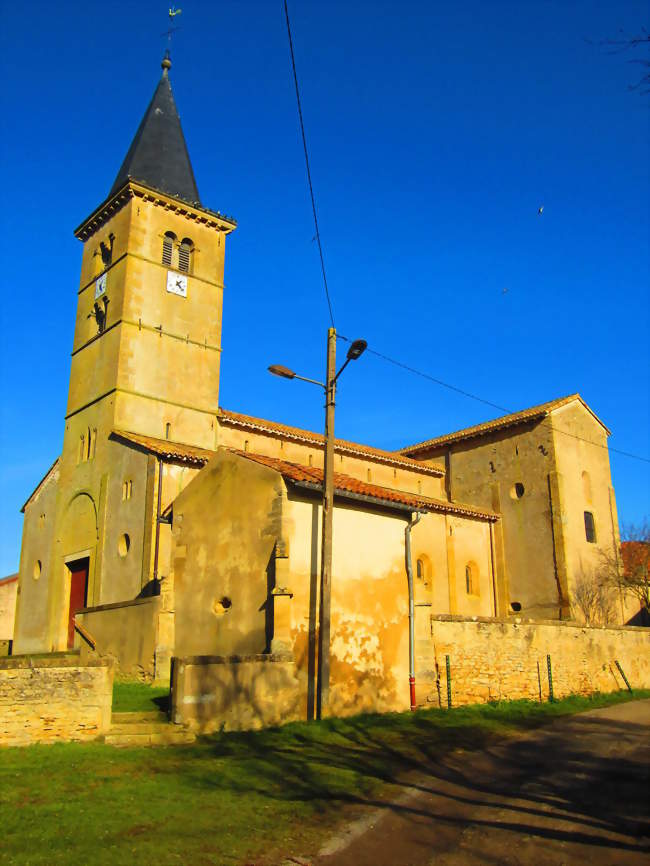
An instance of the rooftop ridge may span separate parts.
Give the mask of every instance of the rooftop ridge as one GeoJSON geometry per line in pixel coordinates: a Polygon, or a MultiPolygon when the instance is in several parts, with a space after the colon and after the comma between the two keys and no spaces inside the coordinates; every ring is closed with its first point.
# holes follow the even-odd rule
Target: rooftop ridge
{"type": "Polygon", "coordinates": [[[490,421],[479,424],[403,447],[396,452],[405,456],[442,446],[458,441],[484,435],[513,426],[529,422],[545,417],[553,411],[575,400],[579,401],[584,407],[605,430],[609,436],[611,432],[577,392],[570,395],[552,400],[545,403],[499,417],[490,421]]]}
{"type": "MultiPolygon", "coordinates": [[[[218,420],[252,429],[256,429],[273,434],[282,435],[297,441],[304,441],[316,444],[324,444],[325,436],[315,432],[268,420],[233,412],[220,407],[218,413],[218,420]]],[[[438,477],[444,476],[444,470],[400,454],[366,445],[336,438],[335,443],[335,451],[359,456],[394,465],[398,465],[409,469],[438,477]]]]}

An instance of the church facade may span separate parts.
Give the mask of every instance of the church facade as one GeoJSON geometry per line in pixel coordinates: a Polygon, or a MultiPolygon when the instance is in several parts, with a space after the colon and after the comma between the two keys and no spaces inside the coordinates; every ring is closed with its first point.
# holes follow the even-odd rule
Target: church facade
{"type": "MultiPolygon", "coordinates": [[[[292,658],[300,675],[313,680],[318,626],[319,537],[324,440],[320,434],[219,408],[224,260],[227,240],[237,222],[201,204],[171,87],[167,57],[159,84],[107,198],[74,232],[84,244],[62,453],[26,502],[13,653],[59,652],[77,648],[114,655],[124,675],[168,680],[172,657],[278,655],[292,658]]],[[[596,572],[601,558],[619,556],[618,524],[607,449],[608,430],[577,394],[394,452],[341,440],[336,442],[331,664],[333,705],[344,711],[408,707],[409,636],[405,543],[411,537],[419,695],[422,701],[436,674],[424,662],[431,615],[558,620],[572,617],[572,591],[579,577],[596,572]]],[[[630,612],[620,598],[617,621],[624,623],[630,612]]]]}

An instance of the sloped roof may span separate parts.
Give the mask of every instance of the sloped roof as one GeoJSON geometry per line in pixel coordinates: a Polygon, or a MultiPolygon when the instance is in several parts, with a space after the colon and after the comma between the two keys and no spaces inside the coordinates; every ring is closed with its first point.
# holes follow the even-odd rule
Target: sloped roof
{"type": "Polygon", "coordinates": [[[578,400],[582,405],[606,431],[609,436],[611,432],[577,393],[545,403],[503,416],[493,420],[402,448],[398,453],[405,455],[412,455],[442,447],[460,441],[488,434],[522,424],[542,419],[555,410],[578,400]]]}
{"type": "Polygon", "coordinates": [[[110,438],[115,438],[135,444],[167,461],[179,462],[200,467],[204,466],[217,452],[212,450],[142,435],[118,430],[113,430],[110,438]]]}
{"type": "MultiPolygon", "coordinates": [[[[486,520],[495,521],[500,517],[492,512],[460,504],[409,493],[364,482],[342,473],[334,472],[334,492],[344,495],[350,493],[353,497],[377,502],[388,506],[395,504],[407,507],[411,510],[448,513],[486,520]]],[[[307,467],[287,461],[262,455],[230,448],[229,451],[247,459],[270,468],[280,473],[285,479],[295,483],[312,486],[316,489],[322,489],[323,481],[323,470],[316,467],[307,467]]]]}
{"type": "Polygon", "coordinates": [[[182,199],[200,206],[200,198],[174,98],[168,74],[171,63],[166,55],[162,63],[163,73],[152,98],[110,191],[109,197],[118,192],[129,179],[141,182],[159,191],[182,199]]]}
{"type": "MultiPolygon", "coordinates": [[[[230,411],[220,408],[218,414],[219,422],[242,428],[265,433],[299,442],[308,443],[323,447],[325,435],[295,427],[230,411]]],[[[337,453],[368,459],[393,466],[400,466],[421,473],[438,477],[444,476],[444,470],[410,458],[395,452],[387,451],[370,446],[339,439],[335,439],[335,449],[337,453]]]]}
{"type": "Polygon", "coordinates": [[[26,501],[20,510],[24,514],[25,509],[38,494],[48,480],[56,470],[58,466],[60,458],[58,456],[26,501]]]}
{"type": "Polygon", "coordinates": [[[19,577],[19,573],[15,573],[10,575],[0,578],[0,586],[4,586],[17,581],[19,577]]]}

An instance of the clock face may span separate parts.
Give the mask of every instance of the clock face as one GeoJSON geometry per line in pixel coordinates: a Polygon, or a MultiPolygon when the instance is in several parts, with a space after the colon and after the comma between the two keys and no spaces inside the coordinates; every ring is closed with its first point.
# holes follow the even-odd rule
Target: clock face
{"type": "Polygon", "coordinates": [[[167,271],[167,291],[182,297],[187,297],[187,276],[171,271],[167,271]]]}
{"type": "Polygon", "coordinates": [[[94,296],[95,300],[105,293],[106,287],[107,276],[104,272],[96,281],[95,286],[95,291],[94,296]]]}

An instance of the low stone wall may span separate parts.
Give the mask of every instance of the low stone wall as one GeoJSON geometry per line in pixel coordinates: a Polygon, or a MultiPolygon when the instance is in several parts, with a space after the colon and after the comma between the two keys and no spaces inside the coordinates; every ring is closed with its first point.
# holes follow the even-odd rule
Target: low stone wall
{"type": "Polygon", "coordinates": [[[110,726],[113,679],[113,668],[109,660],[97,660],[81,666],[78,655],[53,654],[49,656],[18,656],[0,659],[0,745],[20,746],[38,742],[47,743],[58,741],[88,741],[104,734],[110,726]]]}
{"type": "Polygon", "coordinates": [[[432,666],[438,673],[437,688],[431,689],[425,699],[427,704],[447,706],[446,655],[450,656],[452,705],[524,698],[547,701],[550,693],[546,656],[550,656],[554,697],[560,697],[574,693],[586,695],[596,691],[609,692],[627,687],[615,663],[618,661],[633,688],[650,688],[650,630],[631,627],[589,627],[568,622],[537,622],[522,620],[467,619],[448,615],[431,617],[432,666]]]}
{"type": "Polygon", "coordinates": [[[232,657],[202,656],[174,659],[172,667],[172,719],[175,723],[187,725],[194,730],[205,733],[217,730],[250,730],[305,718],[299,685],[292,657],[275,654],[232,657]]]}
{"type": "Polygon", "coordinates": [[[158,617],[161,600],[160,595],[145,598],[87,608],[76,614],[76,621],[86,630],[96,643],[96,648],[92,652],[80,634],[75,636],[75,642],[81,650],[84,661],[96,657],[114,660],[117,673],[125,678],[151,681],[156,677],[155,664],[156,638],[158,617]]]}

